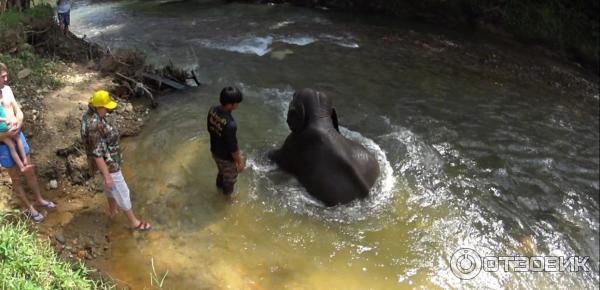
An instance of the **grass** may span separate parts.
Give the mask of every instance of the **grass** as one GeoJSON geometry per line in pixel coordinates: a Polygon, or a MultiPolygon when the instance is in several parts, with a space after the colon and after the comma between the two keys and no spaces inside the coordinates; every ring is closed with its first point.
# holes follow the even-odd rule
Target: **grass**
{"type": "Polygon", "coordinates": [[[63,85],[55,75],[56,67],[56,63],[35,53],[30,45],[23,44],[19,51],[12,53],[0,53],[0,62],[6,64],[9,70],[9,84],[14,91],[16,95],[25,97],[32,93],[25,91],[28,88],[47,89],[49,90],[58,88],[63,85]],[[22,79],[18,79],[18,73],[26,69],[32,70],[30,75],[22,79]]]}
{"type": "Polygon", "coordinates": [[[47,4],[38,4],[22,12],[12,10],[8,10],[1,14],[0,15],[0,29],[6,29],[13,28],[26,25],[32,20],[47,19],[53,19],[55,13],[55,9],[51,5],[47,4]]]}
{"type": "Polygon", "coordinates": [[[164,289],[164,282],[168,274],[168,269],[161,278],[157,273],[154,264],[154,260],[152,257],[151,262],[152,267],[152,271],[150,274],[151,280],[151,284],[154,288],[159,289],[164,289]]]}
{"type": "Polygon", "coordinates": [[[112,286],[88,278],[89,270],[82,264],[75,264],[59,259],[53,251],[48,241],[42,241],[37,239],[30,226],[30,222],[21,215],[12,213],[0,213],[0,289],[112,289],[112,286]]]}

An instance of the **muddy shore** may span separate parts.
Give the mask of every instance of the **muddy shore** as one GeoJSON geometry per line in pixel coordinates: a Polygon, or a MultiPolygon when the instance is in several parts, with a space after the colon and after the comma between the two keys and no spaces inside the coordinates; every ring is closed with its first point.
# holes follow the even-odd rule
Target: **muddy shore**
{"type": "MultiPolygon", "coordinates": [[[[98,72],[80,64],[59,62],[56,75],[65,86],[56,90],[41,88],[34,90],[38,94],[26,98],[22,96],[16,95],[17,100],[23,108],[25,119],[23,130],[28,139],[32,152],[31,157],[36,170],[43,195],[57,204],[59,208],[50,210],[40,209],[46,218],[44,222],[36,225],[39,239],[49,240],[58,255],[68,259],[87,262],[93,267],[95,260],[107,254],[110,241],[109,226],[113,224],[126,224],[124,219],[109,220],[107,213],[106,200],[101,190],[101,181],[90,178],[87,168],[87,161],[82,149],[79,130],[81,117],[87,109],[88,100],[94,90],[107,89],[112,91],[116,89],[112,78],[104,76],[98,72]]],[[[141,130],[145,117],[149,115],[150,109],[146,100],[136,100],[118,99],[119,107],[109,117],[120,129],[123,136],[134,136],[141,130]]],[[[20,203],[12,191],[12,185],[6,170],[0,170],[0,210],[9,211],[20,208],[20,203]]],[[[9,84],[19,81],[16,71],[9,75],[9,84]]]]}

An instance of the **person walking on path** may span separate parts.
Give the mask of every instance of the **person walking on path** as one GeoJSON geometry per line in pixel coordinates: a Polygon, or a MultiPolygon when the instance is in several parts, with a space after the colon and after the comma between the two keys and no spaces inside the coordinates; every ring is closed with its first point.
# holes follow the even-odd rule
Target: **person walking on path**
{"type": "MultiPolygon", "coordinates": [[[[43,198],[34,168],[22,172],[16,165],[11,155],[8,147],[4,144],[0,144],[0,165],[7,169],[13,186],[13,190],[17,195],[25,209],[28,216],[37,223],[43,221],[45,217],[35,207],[40,207],[49,209],[53,209],[57,207],[55,203],[43,198]],[[29,188],[33,192],[35,199],[35,204],[29,201],[24,189],[21,178],[21,174],[25,175],[25,180],[29,188]]],[[[4,64],[0,62],[0,84],[1,96],[0,101],[12,108],[16,117],[16,121],[11,123],[7,132],[0,133],[0,138],[19,138],[23,144],[26,155],[23,157],[26,164],[32,164],[29,159],[30,149],[25,137],[21,130],[23,123],[23,113],[18,104],[10,87],[6,83],[8,80],[8,67],[4,64]]]]}
{"type": "Polygon", "coordinates": [[[56,4],[57,4],[57,14],[59,22],[59,26],[60,26],[65,36],[68,36],[70,21],[71,0],[58,0],[56,4]]]}
{"type": "Polygon", "coordinates": [[[244,170],[244,164],[241,153],[239,149],[236,135],[237,127],[236,123],[231,113],[238,108],[244,97],[238,88],[232,87],[225,87],[220,94],[220,105],[215,105],[209,110],[207,118],[207,129],[210,135],[210,149],[218,170],[216,181],[216,185],[219,190],[228,197],[232,195],[238,174],[244,170]]]}
{"type": "Polygon", "coordinates": [[[106,114],[117,107],[117,103],[112,99],[107,91],[101,90],[94,93],[89,102],[88,111],[84,113],[81,123],[81,135],[92,174],[92,177],[99,170],[104,179],[104,191],[107,196],[110,214],[111,218],[115,218],[121,210],[123,210],[129,222],[130,229],[144,231],[151,229],[150,223],[138,219],[133,212],[130,196],[130,192],[121,171],[122,161],[122,156],[119,144],[120,135],[118,129],[105,119],[106,114]]]}

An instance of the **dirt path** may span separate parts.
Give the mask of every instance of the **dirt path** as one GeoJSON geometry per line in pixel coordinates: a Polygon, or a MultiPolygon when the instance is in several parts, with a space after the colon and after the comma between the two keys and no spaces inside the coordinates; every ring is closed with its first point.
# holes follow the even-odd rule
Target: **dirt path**
{"type": "MultiPolygon", "coordinates": [[[[88,100],[94,90],[111,88],[111,79],[100,76],[99,74],[77,64],[61,65],[59,76],[64,86],[58,90],[41,94],[42,101],[36,106],[24,112],[26,119],[30,118],[37,125],[24,129],[32,150],[32,159],[35,165],[43,195],[58,204],[58,209],[42,210],[47,219],[37,226],[39,238],[49,240],[59,255],[70,259],[83,260],[92,265],[100,257],[106,255],[110,248],[109,230],[115,223],[124,222],[119,219],[111,221],[106,214],[106,200],[103,193],[98,191],[99,187],[94,180],[87,180],[87,159],[81,150],[77,149],[65,158],[56,154],[59,149],[76,148],[80,138],[80,120],[87,107],[88,100]]],[[[135,111],[132,103],[120,102],[122,105],[113,118],[123,132],[129,135],[135,135],[141,128],[143,115],[148,114],[142,104],[135,111]]],[[[12,186],[6,170],[0,170],[0,210],[11,210],[21,207],[12,191],[12,186]]],[[[21,96],[15,96],[19,102],[21,96]]]]}

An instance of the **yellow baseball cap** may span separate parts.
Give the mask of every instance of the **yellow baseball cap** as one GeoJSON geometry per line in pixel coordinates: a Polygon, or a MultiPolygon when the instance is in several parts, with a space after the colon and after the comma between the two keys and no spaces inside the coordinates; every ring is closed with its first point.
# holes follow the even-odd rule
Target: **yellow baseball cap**
{"type": "Polygon", "coordinates": [[[99,107],[103,107],[107,109],[111,109],[111,110],[117,107],[117,102],[116,102],[112,99],[107,91],[103,90],[98,90],[100,91],[96,91],[90,99],[90,104],[94,107],[98,108],[99,107]]]}

